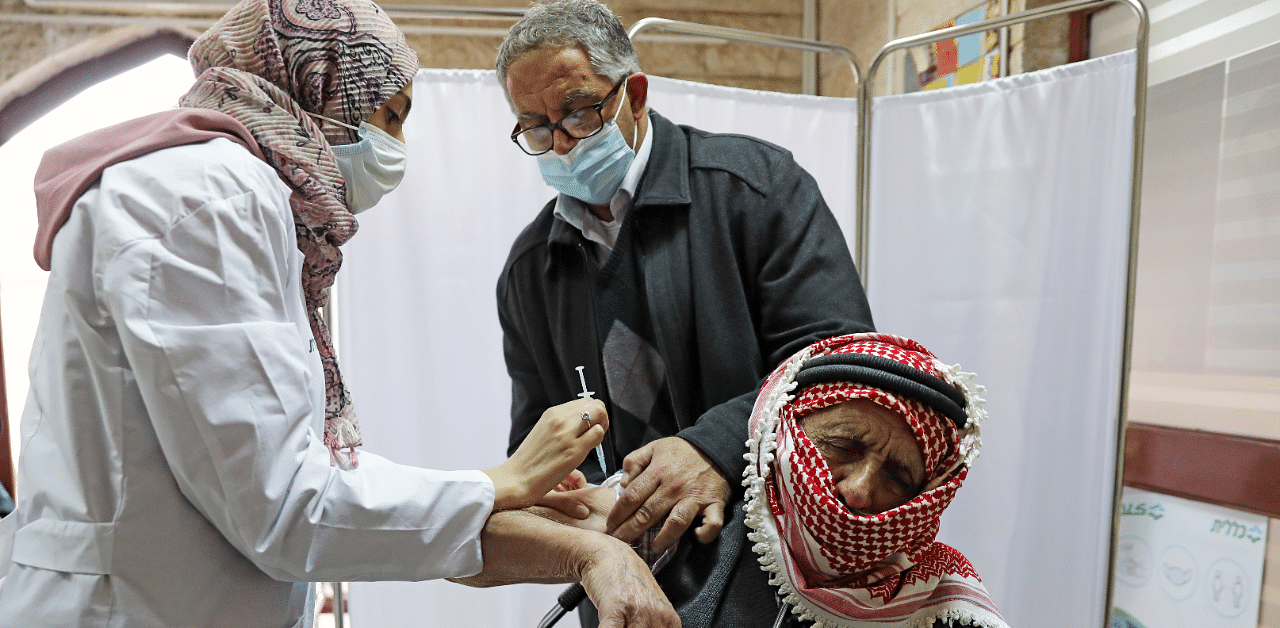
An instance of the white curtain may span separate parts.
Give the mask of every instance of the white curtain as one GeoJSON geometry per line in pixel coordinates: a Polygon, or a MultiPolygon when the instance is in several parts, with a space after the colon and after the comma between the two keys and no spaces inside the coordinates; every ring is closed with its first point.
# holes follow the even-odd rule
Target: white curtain
{"type": "MultiPolygon", "coordinates": [[[[376,208],[360,216],[361,230],[347,245],[336,293],[340,363],[354,396],[366,447],[401,463],[441,469],[488,469],[504,461],[509,423],[510,384],[503,361],[494,289],[511,242],[553,192],[543,184],[534,161],[508,139],[514,120],[493,72],[424,70],[415,78],[413,111],[404,130],[410,155],[404,182],[376,208]]],[[[349,594],[353,628],[482,626],[532,628],[555,601],[561,586],[525,585],[477,590],[445,581],[413,583],[353,583],[349,594]]],[[[576,615],[560,621],[560,626],[576,626],[576,615]]]]}
{"type": "Polygon", "coordinates": [[[1111,510],[1128,225],[1135,57],[1132,52],[972,86],[877,99],[874,110],[869,294],[878,329],[917,338],[949,363],[958,362],[986,385],[990,422],[984,425],[983,454],[944,517],[941,539],[961,549],[973,562],[1011,625],[1072,628],[1101,625],[1111,510]]]}
{"type": "MultiPolygon", "coordinates": [[[[422,70],[415,79],[413,112],[404,131],[411,155],[404,183],[375,209],[360,216],[360,233],[344,247],[345,260],[336,291],[340,360],[360,415],[366,447],[401,463],[446,469],[494,467],[505,458],[509,421],[510,385],[502,358],[494,289],[511,242],[554,192],[542,182],[536,163],[507,139],[515,123],[493,71],[422,70]]],[[[828,202],[850,232],[856,182],[854,167],[855,105],[853,100],[753,92],[650,77],[649,105],[672,121],[709,130],[748,133],[788,147],[820,183],[828,202]]],[[[353,628],[388,626],[456,626],[533,627],[552,605],[562,586],[526,584],[478,591],[447,582],[352,584],[350,599],[353,628]]],[[[569,614],[557,626],[578,626],[576,614],[569,614]]]]}
{"type": "MultiPolygon", "coordinates": [[[[944,536],[973,559],[1013,625],[1097,625],[1108,525],[1100,488],[1111,479],[1115,347],[1121,264],[1113,264],[1115,206],[1111,191],[1127,184],[1128,172],[1128,164],[1128,129],[1119,121],[1133,109],[1123,86],[1095,87],[1124,64],[1111,59],[1105,67],[1023,76],[984,86],[878,101],[871,273],[873,310],[881,330],[918,337],[946,359],[976,371],[992,391],[985,453],[946,518],[944,536]],[[980,110],[981,99],[1008,101],[995,112],[942,124],[942,116],[980,110]],[[1035,181],[1038,196],[1022,197],[1002,186],[1035,181]],[[1047,130],[1060,119],[1088,121],[1085,130],[1047,130]],[[1087,96],[1049,108],[1053,95],[1064,91],[1087,96]],[[983,131],[967,144],[935,133],[983,131]],[[1065,267],[1075,282],[1069,291],[1056,286],[1065,267]],[[1091,167],[1090,174],[1064,174],[1070,164],[1091,167]],[[1058,365],[1065,374],[1031,373],[1032,362],[1039,372],[1058,365]],[[1104,150],[1093,145],[1111,135],[1115,146],[1104,150]],[[920,213],[944,207],[946,218],[920,213]],[[1049,322],[1067,329],[1041,333],[1049,322]],[[1095,92],[1121,93],[1109,102],[1095,92]]],[[[400,462],[443,469],[491,467],[504,459],[510,397],[492,291],[512,240],[554,193],[541,182],[535,162],[507,139],[514,121],[492,71],[422,70],[415,81],[415,104],[406,129],[411,161],[404,183],[377,208],[361,216],[361,232],[348,245],[337,289],[339,351],[362,421],[366,447],[400,462]]],[[[746,133],[783,145],[816,178],[851,244],[855,185],[855,105],[852,100],[762,93],[650,77],[649,106],[675,122],[713,131],[746,133]]],[[[552,605],[560,585],[520,585],[477,591],[445,582],[352,584],[352,626],[533,626],[552,605]]],[[[574,613],[558,625],[577,626],[574,613]]]]}

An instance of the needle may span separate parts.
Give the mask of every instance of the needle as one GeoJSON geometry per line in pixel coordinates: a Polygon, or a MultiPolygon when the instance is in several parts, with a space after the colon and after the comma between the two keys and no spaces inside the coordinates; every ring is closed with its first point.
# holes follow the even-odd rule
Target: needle
{"type": "MultiPolygon", "coordinates": [[[[576,395],[580,398],[592,398],[593,393],[587,389],[584,372],[584,366],[577,366],[576,369],[578,373],[583,392],[576,395]]],[[[602,445],[597,445],[595,448],[597,459],[603,473],[607,476],[608,472],[605,462],[602,445]]],[[[584,418],[590,418],[584,412],[584,418]]]]}

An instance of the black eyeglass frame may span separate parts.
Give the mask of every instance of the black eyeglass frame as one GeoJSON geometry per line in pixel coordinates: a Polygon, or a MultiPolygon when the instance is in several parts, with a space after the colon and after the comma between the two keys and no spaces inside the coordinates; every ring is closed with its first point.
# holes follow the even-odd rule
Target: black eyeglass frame
{"type": "Polygon", "coordinates": [[[605,124],[602,111],[604,106],[617,94],[620,88],[630,77],[630,74],[619,80],[607,94],[598,103],[578,109],[564,116],[561,120],[554,123],[548,123],[521,130],[518,122],[510,138],[523,152],[531,156],[542,155],[554,149],[554,134],[557,129],[567,136],[577,140],[582,140],[593,136],[603,130],[605,124]],[[581,137],[575,136],[562,126],[565,120],[589,110],[594,110],[601,123],[594,131],[581,137]],[[530,131],[545,129],[549,129],[551,140],[551,146],[544,150],[537,152],[531,152],[520,143],[519,136],[530,131]]]}

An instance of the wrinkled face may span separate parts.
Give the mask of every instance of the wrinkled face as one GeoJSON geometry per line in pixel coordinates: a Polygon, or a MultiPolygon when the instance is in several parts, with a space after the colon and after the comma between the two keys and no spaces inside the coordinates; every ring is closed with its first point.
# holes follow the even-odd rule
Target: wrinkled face
{"type": "Polygon", "coordinates": [[[370,117],[367,121],[370,125],[378,128],[404,143],[403,124],[411,108],[412,102],[412,80],[399,91],[393,95],[376,111],[370,117]]]}
{"type": "MultiPolygon", "coordinates": [[[[595,72],[586,53],[578,47],[542,47],[525,52],[515,59],[508,68],[507,85],[520,130],[557,122],[576,111],[601,103],[614,86],[614,81],[595,72]]],[[[629,146],[633,136],[635,116],[625,113],[618,115],[620,107],[631,107],[626,91],[621,91],[602,106],[601,116],[606,123],[615,119],[629,146]]],[[[559,154],[567,154],[579,141],[558,130],[554,133],[553,150],[559,154]]]]}
{"type": "Polygon", "coordinates": [[[904,417],[868,399],[857,399],[818,410],[802,419],[801,427],[829,465],[840,498],[850,510],[859,515],[868,515],[884,512],[906,503],[922,492],[925,482],[923,453],[904,417]]]}

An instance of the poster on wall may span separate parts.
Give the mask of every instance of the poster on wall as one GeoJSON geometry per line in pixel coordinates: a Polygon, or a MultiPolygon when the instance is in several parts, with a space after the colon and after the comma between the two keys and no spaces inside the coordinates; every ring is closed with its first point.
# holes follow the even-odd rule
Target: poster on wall
{"type": "Polygon", "coordinates": [[[1255,628],[1258,624],[1262,574],[1269,520],[1264,516],[1125,486],[1116,558],[1112,628],[1255,628]]]}
{"type": "MultiPolygon", "coordinates": [[[[993,30],[945,40],[911,50],[908,67],[925,68],[915,75],[917,86],[907,86],[906,91],[929,90],[979,82],[1000,77],[999,42],[999,31],[993,30]]],[[[956,26],[963,26],[1001,16],[1000,0],[989,0],[964,12],[955,18],[932,30],[939,30],[956,26]]]]}

